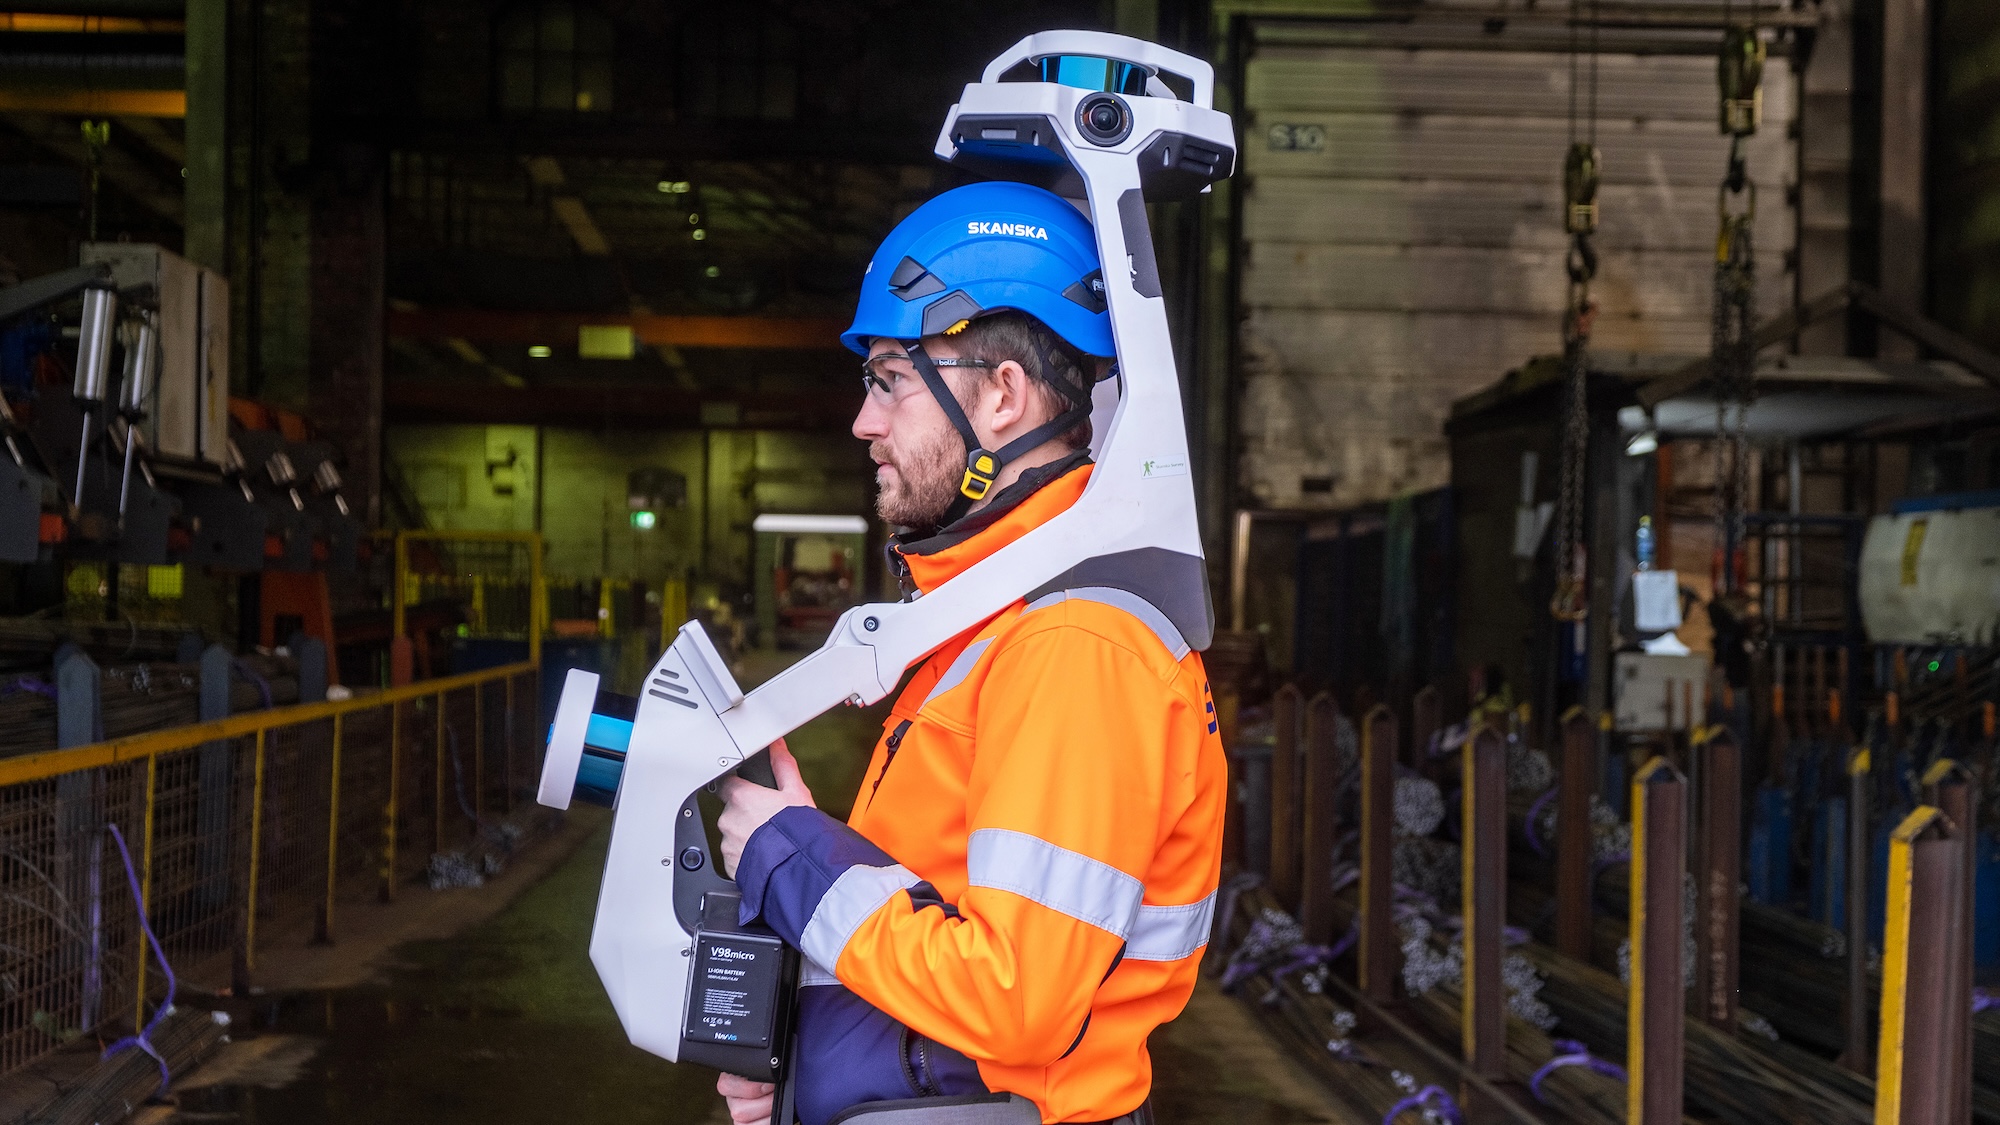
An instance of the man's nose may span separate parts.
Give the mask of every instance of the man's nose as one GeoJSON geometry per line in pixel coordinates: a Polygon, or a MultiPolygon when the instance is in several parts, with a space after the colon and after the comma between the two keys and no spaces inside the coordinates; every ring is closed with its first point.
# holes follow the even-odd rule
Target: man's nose
{"type": "Polygon", "coordinates": [[[869,397],[865,397],[853,423],[851,431],[855,437],[861,440],[873,442],[887,436],[887,411],[878,405],[869,397]]]}

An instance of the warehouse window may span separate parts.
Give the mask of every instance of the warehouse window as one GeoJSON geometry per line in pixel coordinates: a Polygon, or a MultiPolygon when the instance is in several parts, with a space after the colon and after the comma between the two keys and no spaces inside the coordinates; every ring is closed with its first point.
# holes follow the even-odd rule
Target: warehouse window
{"type": "Polygon", "coordinates": [[[589,8],[561,2],[517,4],[504,12],[496,28],[496,91],[499,108],[510,113],[608,113],[613,103],[613,28],[607,17],[589,8]]]}

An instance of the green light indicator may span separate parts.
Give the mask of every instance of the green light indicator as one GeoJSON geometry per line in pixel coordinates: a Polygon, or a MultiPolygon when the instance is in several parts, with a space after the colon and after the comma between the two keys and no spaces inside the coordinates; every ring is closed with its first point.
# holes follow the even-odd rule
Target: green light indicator
{"type": "Polygon", "coordinates": [[[652,530],[656,525],[657,517],[655,512],[648,510],[635,510],[630,513],[630,524],[634,529],[643,530],[652,530]]]}
{"type": "Polygon", "coordinates": [[[1939,671],[1941,667],[1941,661],[1933,660],[1928,663],[1928,670],[1934,673],[1939,671]]]}

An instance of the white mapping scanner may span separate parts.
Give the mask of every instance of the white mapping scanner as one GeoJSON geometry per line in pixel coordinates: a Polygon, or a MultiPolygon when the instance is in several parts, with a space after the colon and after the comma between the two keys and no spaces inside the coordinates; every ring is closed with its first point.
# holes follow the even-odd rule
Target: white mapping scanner
{"type": "MultiPolygon", "coordinates": [[[[1145,202],[1192,198],[1233,171],[1236,147],[1230,118],[1212,108],[1213,74],[1208,63],[1140,40],[1096,32],[1056,31],[1030,36],[993,61],[950,111],[935,150],[940,157],[986,176],[1034,183],[1079,202],[1092,221],[1104,270],[1119,375],[1098,385],[1093,416],[1095,468],[1081,497],[1067,510],[915,601],[857,606],[840,616],[826,644],[753,692],[743,692],[698,623],[688,623],[651,671],[634,706],[598,694],[596,674],[570,671],[553,723],[538,794],[541,804],[566,809],[574,794],[617,808],[591,943],[592,960],[633,1044],[669,1060],[690,1059],[747,1077],[773,1077],[780,1068],[788,992],[718,1014],[696,973],[718,941],[740,963],[765,956],[756,927],[734,928],[735,888],[717,868],[693,794],[782,736],[838,704],[871,704],[893,691],[906,669],[944,643],[1036,590],[1139,583],[1193,649],[1205,649],[1213,631],[1179,388],[1145,202]]],[[[772,953],[774,972],[791,965],[772,953]]]]}

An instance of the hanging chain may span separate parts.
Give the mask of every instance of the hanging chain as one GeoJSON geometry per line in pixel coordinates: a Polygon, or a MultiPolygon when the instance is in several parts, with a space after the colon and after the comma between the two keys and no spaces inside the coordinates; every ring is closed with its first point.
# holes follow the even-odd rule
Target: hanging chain
{"type": "Polygon", "coordinates": [[[1580,0],[1571,0],[1570,39],[1570,143],[1564,159],[1564,223],[1570,242],[1565,262],[1568,280],[1563,329],[1565,391],[1557,514],[1556,583],[1549,611],[1558,620],[1579,624],[1587,613],[1588,593],[1584,519],[1589,427],[1587,392],[1590,335],[1597,307],[1590,294],[1599,261],[1592,240],[1599,223],[1598,194],[1601,178],[1601,156],[1595,145],[1597,106],[1597,26],[1595,1],[1591,6],[1591,39],[1588,82],[1588,139],[1578,138],[1578,60],[1577,27],[1581,20],[1580,0]]]}
{"type": "Polygon", "coordinates": [[[99,200],[103,155],[110,138],[110,121],[83,120],[80,126],[82,139],[86,147],[88,175],[87,196],[87,238],[95,242],[98,238],[99,200]]]}
{"type": "Polygon", "coordinates": [[[1718,195],[1719,228],[1716,255],[1712,335],[1711,378],[1716,402],[1714,590],[1718,594],[1736,593],[1742,586],[1745,512],[1751,496],[1746,416],[1755,396],[1756,330],[1754,245],[1752,235],[1756,206],[1756,188],[1746,172],[1745,141],[1755,133],[1761,118],[1761,77],[1767,50],[1754,24],[1727,30],[1718,64],[1721,132],[1731,138],[1728,167],[1718,195]]]}

